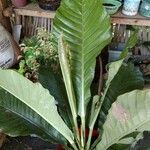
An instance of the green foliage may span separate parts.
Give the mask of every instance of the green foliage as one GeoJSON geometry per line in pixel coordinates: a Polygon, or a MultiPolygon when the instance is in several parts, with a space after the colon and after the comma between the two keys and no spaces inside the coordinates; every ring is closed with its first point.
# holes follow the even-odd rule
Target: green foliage
{"type": "Polygon", "coordinates": [[[150,102],[149,97],[150,99],[150,90],[144,90],[142,91],[136,90],[122,95],[117,98],[116,102],[114,102],[111,108],[107,117],[107,119],[103,127],[104,133],[103,131],[102,139],[98,145],[97,144],[96,150],[102,149],[105,150],[120,140],[122,136],[123,137],[126,136],[126,135],[136,131],[136,132],[140,131],[139,132],[146,130],[150,130],[149,121],[150,123],[149,113],[150,109],[149,108],[150,102]],[[147,128],[145,127],[146,125],[147,127],[147,128]]]}
{"type": "Polygon", "coordinates": [[[23,52],[22,58],[19,64],[19,68],[18,72],[23,75],[32,80],[34,80],[36,81],[38,77],[38,72],[41,65],[46,64],[44,65],[50,64],[57,65],[58,63],[58,61],[57,52],[53,49],[51,41],[51,37],[50,33],[43,28],[38,28],[37,31],[37,35],[33,37],[29,38],[25,38],[22,43],[21,45],[22,49],[22,54],[23,52]]]}
{"type": "Polygon", "coordinates": [[[133,63],[129,61],[121,60],[113,63],[108,66],[108,78],[101,94],[93,96],[92,98],[90,88],[94,75],[96,58],[102,50],[111,40],[111,34],[110,30],[111,26],[109,17],[99,0],[80,0],[74,1],[66,0],[62,0],[61,5],[57,12],[54,20],[53,41],[49,35],[45,31],[41,30],[36,38],[29,39],[24,42],[25,44],[23,59],[20,64],[20,74],[11,70],[0,70],[0,130],[11,136],[21,136],[35,134],[40,137],[47,140],[61,143],[68,150],[72,149],[77,150],[89,150],[93,149],[98,150],[113,149],[113,146],[119,143],[116,149],[125,149],[122,144],[134,143],[134,140],[142,137],[140,135],[133,139],[131,133],[136,132],[141,133],[146,130],[150,131],[150,100],[150,90],[136,90],[144,88],[144,80],[139,68],[135,67],[133,63]],[[22,76],[30,70],[38,72],[40,83],[34,83],[22,76]],[[94,127],[98,127],[99,137],[94,141],[92,141],[92,135],[94,127]],[[86,135],[86,128],[90,130],[87,138],[86,135]],[[87,109],[88,102],[91,102],[91,107],[87,109]],[[57,61],[59,57],[59,66],[57,61]],[[99,125],[95,126],[98,121],[99,125]]]}
{"type": "Polygon", "coordinates": [[[66,142],[66,138],[65,140],[59,132],[58,132],[49,124],[39,115],[29,107],[23,103],[21,102],[14,96],[9,93],[7,93],[2,89],[0,89],[0,100],[1,98],[0,105],[0,127],[2,130],[4,132],[10,136],[14,137],[19,136],[24,136],[34,134],[37,136],[38,136],[47,141],[54,142],[56,142],[55,143],[59,141],[60,143],[65,144],[66,142]]]}
{"type": "MultiPolygon", "coordinates": [[[[100,114],[100,119],[99,125],[102,126],[102,122],[105,120],[109,110],[111,107],[112,103],[116,101],[117,97],[123,94],[131,91],[135,89],[142,89],[144,86],[144,81],[143,76],[138,67],[135,67],[133,63],[129,62],[123,62],[122,64],[115,75],[111,81],[110,79],[114,71],[114,69],[118,63],[117,61],[116,64],[114,63],[109,66],[109,75],[108,79],[107,84],[105,89],[106,93],[102,107],[100,114]],[[109,81],[111,82],[108,83],[108,81],[109,81]]],[[[119,61],[122,62],[122,61],[123,60],[119,61]]]]}
{"type": "MultiPolygon", "coordinates": [[[[35,84],[30,81],[17,73],[15,71],[7,70],[1,70],[0,73],[0,78],[1,76],[2,80],[0,80],[0,86],[5,90],[16,98],[26,106],[30,108],[31,110],[35,112],[35,115],[30,112],[30,111],[26,110],[29,114],[29,116],[26,113],[24,106],[20,107],[21,111],[24,111],[25,115],[28,117],[35,117],[35,121],[36,120],[40,117],[36,117],[36,115],[39,115],[45,121],[42,125],[46,125],[46,123],[52,126],[55,130],[63,135],[67,139],[72,143],[73,143],[73,137],[71,132],[64,122],[61,118],[57,111],[57,107],[56,107],[54,98],[50,95],[48,90],[44,89],[41,85],[42,84],[37,83],[35,84]],[[49,115],[55,116],[54,118],[49,115]],[[60,126],[61,123],[61,128],[60,126]]],[[[17,103],[15,105],[14,103],[15,110],[13,111],[19,111],[19,108],[17,103]],[[18,109],[16,109],[17,106],[18,108],[18,109]]],[[[1,102],[0,105],[5,108],[7,108],[7,104],[6,106],[3,106],[3,102],[1,98],[1,102]]],[[[41,125],[42,124],[42,120],[40,120],[41,125]]],[[[16,101],[12,101],[12,103],[14,102],[16,101]]],[[[5,102],[7,99],[4,102],[5,105],[5,102]]]]}
{"type": "Polygon", "coordinates": [[[129,38],[125,46],[125,47],[120,56],[120,59],[122,59],[126,57],[127,57],[129,50],[130,49],[134,47],[138,42],[139,39],[138,38],[139,28],[134,28],[133,32],[129,38]]]}
{"type": "Polygon", "coordinates": [[[37,3],[39,1],[37,0],[30,0],[31,3],[37,3]]]}
{"type": "MultiPolygon", "coordinates": [[[[72,96],[73,97],[68,101],[75,104],[70,105],[72,111],[73,119],[79,115],[81,120],[81,135],[82,133],[81,140],[82,146],[84,146],[85,138],[85,118],[87,114],[87,106],[91,97],[90,87],[94,76],[96,57],[100,54],[102,50],[111,40],[110,23],[109,17],[107,13],[103,7],[101,1],[97,0],[93,1],[85,0],[72,1],[71,3],[69,0],[63,0],[60,7],[58,10],[54,20],[53,38],[55,48],[57,48],[58,38],[62,32],[63,33],[64,39],[67,43],[67,45],[64,51],[68,56],[68,60],[67,64],[71,66],[69,70],[63,69],[62,71],[64,75],[68,74],[68,76],[71,76],[71,82],[66,79],[70,84],[66,82],[66,88],[70,89],[68,96],[72,96]],[[74,88],[69,88],[72,84],[74,88]]],[[[61,53],[65,54],[62,51],[61,53]]]]}
{"type": "Polygon", "coordinates": [[[39,77],[38,79],[40,83],[41,83],[43,87],[49,90],[50,94],[54,97],[57,102],[57,105],[58,111],[61,116],[65,122],[68,126],[70,129],[71,127],[71,115],[69,107],[67,95],[61,72],[60,67],[56,67],[58,68],[54,71],[54,69],[49,66],[41,66],[39,70],[39,77]]]}

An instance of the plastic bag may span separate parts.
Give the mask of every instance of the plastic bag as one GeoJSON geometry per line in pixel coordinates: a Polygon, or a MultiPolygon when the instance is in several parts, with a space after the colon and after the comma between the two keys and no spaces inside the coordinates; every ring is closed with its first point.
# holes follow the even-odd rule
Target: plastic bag
{"type": "Polygon", "coordinates": [[[13,38],[9,32],[0,24],[0,68],[8,68],[12,66],[16,63],[17,63],[18,60],[17,59],[20,54],[20,49],[18,45],[13,38]]]}

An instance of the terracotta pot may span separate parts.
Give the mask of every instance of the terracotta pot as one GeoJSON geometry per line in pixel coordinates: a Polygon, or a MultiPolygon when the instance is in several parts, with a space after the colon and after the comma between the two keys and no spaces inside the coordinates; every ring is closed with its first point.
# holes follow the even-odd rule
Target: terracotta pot
{"type": "Polygon", "coordinates": [[[27,5],[27,0],[11,0],[13,5],[16,7],[25,7],[23,6],[27,5]]]}

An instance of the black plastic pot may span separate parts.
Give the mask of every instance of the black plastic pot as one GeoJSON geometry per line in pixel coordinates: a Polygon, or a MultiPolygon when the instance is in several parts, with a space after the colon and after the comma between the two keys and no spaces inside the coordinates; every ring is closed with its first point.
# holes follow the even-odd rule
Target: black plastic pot
{"type": "Polygon", "coordinates": [[[39,7],[45,10],[47,10],[56,11],[57,9],[60,5],[60,0],[39,0],[39,7]]]}

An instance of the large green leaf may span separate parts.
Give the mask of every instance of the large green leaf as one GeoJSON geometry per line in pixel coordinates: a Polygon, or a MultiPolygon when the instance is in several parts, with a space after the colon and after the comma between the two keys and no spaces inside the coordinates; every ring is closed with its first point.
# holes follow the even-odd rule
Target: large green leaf
{"type": "Polygon", "coordinates": [[[38,78],[40,83],[41,83],[43,87],[49,90],[50,94],[54,97],[58,104],[57,105],[59,113],[64,120],[66,124],[70,127],[71,127],[71,125],[70,120],[72,116],[71,115],[66,91],[62,76],[60,67],[56,67],[58,68],[55,70],[49,66],[41,66],[39,72],[39,78],[38,78]]]}
{"type": "Polygon", "coordinates": [[[46,140],[53,142],[58,142],[64,144],[64,141],[66,144],[66,141],[62,135],[49,124],[36,113],[26,105],[20,101],[15,97],[9,93],[2,89],[0,89],[0,130],[6,134],[14,137],[17,136],[22,136],[34,134],[46,140]]]}
{"type": "Polygon", "coordinates": [[[121,64],[119,60],[118,62],[112,63],[110,67],[109,72],[108,80],[106,86],[106,95],[103,96],[105,96],[101,111],[100,112],[100,120],[99,118],[100,127],[101,127],[105,120],[107,115],[112,103],[116,100],[118,96],[127,92],[129,92],[136,89],[142,89],[144,86],[144,81],[143,76],[138,67],[135,67],[133,63],[131,62],[125,63],[125,62],[120,65],[121,64]],[[115,69],[119,67],[117,66],[121,66],[120,67],[119,69],[115,69]],[[109,81],[111,82],[108,82],[109,81]]]}
{"type": "Polygon", "coordinates": [[[116,102],[114,102],[108,114],[106,122],[105,122],[103,127],[104,131],[102,135],[102,139],[98,145],[97,144],[96,150],[101,150],[99,149],[105,150],[109,148],[112,145],[119,142],[120,139],[129,134],[136,131],[136,132],[140,131],[139,132],[146,130],[150,131],[150,126],[148,126],[150,122],[150,90],[146,90],[140,91],[141,90],[136,90],[129,93],[119,96],[116,102]],[[145,127],[146,125],[146,129],[145,127]]]}
{"type": "Polygon", "coordinates": [[[111,28],[109,17],[106,12],[102,5],[100,0],[94,0],[90,1],[88,0],[78,0],[74,1],[68,0],[62,0],[61,5],[57,12],[54,20],[54,24],[53,33],[55,45],[57,48],[58,38],[63,31],[64,39],[68,43],[70,51],[68,52],[69,58],[69,62],[71,70],[71,74],[76,97],[78,105],[78,113],[83,120],[85,118],[86,110],[86,106],[91,96],[90,91],[90,86],[94,76],[94,71],[95,67],[96,57],[106,45],[110,42],[111,37],[110,26],[111,28]]]}
{"type": "Polygon", "coordinates": [[[66,125],[59,115],[57,111],[57,108],[55,104],[54,98],[50,95],[48,90],[45,89],[38,83],[35,84],[30,81],[17,73],[15,71],[7,70],[0,70],[0,79],[1,77],[0,83],[0,87],[1,87],[14,96],[19,100],[25,104],[29,107],[34,111],[48,123],[53,127],[61,134],[72,144],[74,143],[73,138],[72,132],[70,130],[66,125]]]}

